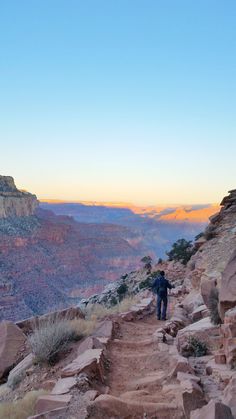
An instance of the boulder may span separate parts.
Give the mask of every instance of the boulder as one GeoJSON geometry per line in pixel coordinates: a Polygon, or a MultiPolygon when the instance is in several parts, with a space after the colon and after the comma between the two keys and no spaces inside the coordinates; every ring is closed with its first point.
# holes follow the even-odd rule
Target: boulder
{"type": "Polygon", "coordinates": [[[212,290],[214,290],[216,286],[216,281],[214,273],[214,272],[210,274],[213,276],[209,276],[205,274],[204,274],[201,279],[201,293],[204,303],[207,307],[209,307],[209,303],[210,297],[212,290]]]}
{"type": "Polygon", "coordinates": [[[14,388],[16,384],[20,381],[21,377],[25,374],[26,370],[32,366],[34,358],[34,355],[30,353],[30,354],[25,357],[21,362],[16,365],[16,367],[11,370],[8,377],[8,381],[7,383],[9,387],[14,388]]]}
{"type": "Polygon", "coordinates": [[[103,358],[103,349],[88,349],[80,355],[73,361],[62,370],[61,375],[63,377],[70,377],[79,374],[83,372],[87,374],[91,377],[95,377],[103,382],[104,381],[103,358]]]}
{"type": "Polygon", "coordinates": [[[178,373],[183,372],[181,373],[186,373],[193,374],[194,372],[188,361],[188,359],[182,356],[178,355],[177,355],[173,357],[174,361],[174,366],[170,374],[171,378],[172,378],[176,377],[178,373]]]}
{"type": "Polygon", "coordinates": [[[0,379],[8,373],[10,369],[16,365],[22,358],[22,354],[26,341],[26,337],[22,331],[12,322],[8,321],[2,321],[0,324],[0,379]]]}
{"type": "Polygon", "coordinates": [[[223,404],[224,403],[230,407],[234,418],[236,417],[236,373],[234,373],[231,379],[225,389],[224,392],[222,400],[223,404]]]}
{"type": "Polygon", "coordinates": [[[130,401],[109,395],[100,395],[87,408],[88,414],[87,419],[102,419],[115,418],[119,419],[130,418],[143,418],[148,417],[164,419],[170,419],[168,418],[176,419],[180,417],[180,412],[176,406],[176,404],[166,403],[158,403],[138,401],[130,401]]]}
{"type": "Polygon", "coordinates": [[[35,326],[41,325],[45,322],[46,322],[50,319],[65,319],[72,320],[78,318],[84,319],[84,315],[82,311],[79,307],[70,307],[65,309],[52,312],[50,312],[41,316],[37,316],[33,317],[20,321],[16,322],[16,324],[23,332],[27,334],[31,332],[35,326]]]}
{"type": "Polygon", "coordinates": [[[194,410],[191,414],[190,418],[193,419],[233,419],[233,416],[230,407],[218,401],[212,400],[208,403],[208,404],[200,409],[194,410]]]}
{"type": "Polygon", "coordinates": [[[70,401],[72,396],[70,395],[43,395],[38,398],[36,402],[35,409],[35,410],[37,414],[41,414],[55,409],[67,407],[70,401]]]}
{"type": "Polygon", "coordinates": [[[235,251],[222,274],[221,285],[219,296],[220,312],[221,318],[223,321],[225,313],[225,312],[231,308],[236,306],[236,251],[235,251]]]}
{"type": "Polygon", "coordinates": [[[62,419],[66,418],[66,415],[67,407],[61,407],[63,408],[59,408],[48,411],[43,413],[28,417],[28,419],[62,419]]]}
{"type": "Polygon", "coordinates": [[[182,302],[183,307],[187,310],[188,313],[192,313],[195,309],[204,304],[203,298],[202,297],[199,291],[195,289],[193,289],[184,299],[182,302]]]}
{"type": "Polygon", "coordinates": [[[209,316],[209,312],[205,304],[203,304],[195,309],[191,314],[191,318],[192,322],[195,322],[201,320],[201,319],[209,316]]]}
{"type": "Polygon", "coordinates": [[[69,377],[65,378],[62,378],[57,381],[51,392],[51,394],[55,395],[59,395],[69,393],[69,392],[72,388],[76,386],[77,382],[76,378],[74,377],[69,377]]]}
{"type": "Polygon", "coordinates": [[[92,336],[97,337],[107,338],[108,340],[112,339],[113,332],[114,328],[114,325],[112,321],[110,320],[104,320],[104,321],[100,323],[93,333],[92,336]]]}
{"type": "Polygon", "coordinates": [[[89,349],[103,349],[105,345],[97,338],[94,336],[89,336],[81,342],[78,348],[77,355],[81,355],[84,352],[89,349]]]}
{"type": "Polygon", "coordinates": [[[177,344],[178,350],[182,353],[184,349],[188,346],[190,336],[200,341],[205,343],[209,351],[220,349],[221,343],[221,339],[219,333],[219,327],[212,324],[209,317],[206,317],[199,321],[191,324],[178,332],[177,337],[177,344]]]}
{"type": "Polygon", "coordinates": [[[183,408],[185,415],[186,418],[189,419],[191,411],[202,407],[206,404],[204,397],[204,395],[201,388],[197,382],[193,380],[187,380],[187,379],[181,382],[181,386],[183,389],[182,394],[182,398],[183,408]]]}

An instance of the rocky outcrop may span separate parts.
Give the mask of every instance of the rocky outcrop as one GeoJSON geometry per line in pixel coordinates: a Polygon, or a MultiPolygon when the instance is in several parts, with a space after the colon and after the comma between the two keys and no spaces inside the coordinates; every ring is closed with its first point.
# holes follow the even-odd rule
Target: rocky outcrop
{"type": "Polygon", "coordinates": [[[0,322],[0,379],[9,372],[9,371],[15,364],[21,360],[22,356],[23,349],[26,342],[26,337],[20,329],[13,323],[8,321],[0,322]]]}
{"type": "Polygon", "coordinates": [[[224,319],[225,312],[229,309],[235,307],[236,305],[236,249],[232,257],[226,267],[222,275],[221,285],[219,293],[219,297],[220,309],[221,318],[224,319]]]}
{"type": "Polygon", "coordinates": [[[33,215],[38,205],[38,202],[36,196],[24,191],[21,191],[16,188],[13,177],[8,176],[0,176],[0,218],[17,217],[29,216],[33,215]]]}
{"type": "MultiPolygon", "coordinates": [[[[204,233],[204,239],[205,239],[197,252],[191,259],[189,263],[189,270],[188,277],[191,281],[194,288],[201,290],[204,302],[208,307],[209,303],[209,297],[212,287],[218,286],[220,289],[222,285],[222,298],[229,298],[226,294],[226,288],[228,288],[229,278],[233,262],[226,272],[222,275],[236,249],[236,190],[234,190],[229,192],[229,196],[225,197],[221,203],[222,208],[219,213],[214,216],[210,217],[210,223],[204,233]]],[[[232,279],[230,285],[232,288],[232,279]]]]}

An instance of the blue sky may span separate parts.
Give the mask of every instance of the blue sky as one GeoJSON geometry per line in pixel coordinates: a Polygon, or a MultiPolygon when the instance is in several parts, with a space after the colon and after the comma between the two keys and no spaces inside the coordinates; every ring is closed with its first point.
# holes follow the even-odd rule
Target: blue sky
{"type": "Polygon", "coordinates": [[[0,112],[1,174],[13,175],[18,186],[34,192],[41,198],[60,198],[64,199],[125,201],[145,204],[218,202],[228,190],[236,187],[236,117],[236,1],[184,0],[83,0],[30,0],[0,1],[0,112]]]}

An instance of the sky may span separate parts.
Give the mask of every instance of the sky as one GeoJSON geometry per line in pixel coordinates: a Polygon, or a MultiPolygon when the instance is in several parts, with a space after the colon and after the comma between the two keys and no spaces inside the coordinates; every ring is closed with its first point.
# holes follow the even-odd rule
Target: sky
{"type": "Polygon", "coordinates": [[[1,157],[0,174],[13,176],[18,187],[37,194],[39,198],[55,198],[69,200],[119,201],[145,205],[179,203],[189,204],[218,203],[229,189],[236,188],[236,4],[235,0],[54,0],[1,0],[0,5],[0,147],[1,157]]]}

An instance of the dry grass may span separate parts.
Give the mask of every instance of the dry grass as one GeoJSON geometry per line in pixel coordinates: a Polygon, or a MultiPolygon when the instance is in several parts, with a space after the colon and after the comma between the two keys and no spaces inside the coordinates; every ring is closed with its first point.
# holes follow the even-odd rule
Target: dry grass
{"type": "Polygon", "coordinates": [[[24,398],[13,402],[2,403],[0,406],[0,419],[25,419],[35,414],[35,405],[37,398],[41,395],[46,393],[43,391],[32,391],[28,393],[27,393],[24,398]]]}
{"type": "Polygon", "coordinates": [[[34,326],[34,330],[29,339],[32,351],[36,358],[36,361],[40,363],[51,363],[55,362],[59,353],[65,350],[69,343],[74,340],[77,340],[85,336],[90,336],[96,327],[98,322],[108,316],[128,311],[138,300],[137,296],[133,297],[127,297],[122,300],[122,302],[116,305],[111,308],[107,308],[103,305],[99,304],[92,304],[87,307],[85,313],[86,319],[81,319],[69,320],[65,318],[64,319],[53,316],[34,326]]]}
{"type": "Polygon", "coordinates": [[[62,319],[56,316],[53,316],[36,325],[32,334],[29,339],[32,351],[36,358],[36,361],[40,363],[51,363],[55,361],[59,353],[65,350],[69,343],[74,340],[78,339],[78,336],[75,331],[70,320],[66,319],[67,318],[62,319]]]}
{"type": "Polygon", "coordinates": [[[114,306],[110,308],[108,308],[101,304],[94,304],[88,305],[85,312],[86,318],[87,319],[91,320],[95,320],[97,321],[114,314],[117,314],[128,311],[133,305],[137,303],[138,299],[138,296],[134,296],[132,297],[128,297],[124,298],[121,302],[114,306]]]}
{"type": "Polygon", "coordinates": [[[82,338],[82,337],[91,335],[94,330],[95,329],[97,324],[97,320],[95,319],[75,319],[71,321],[71,325],[75,332],[77,336],[82,338]]]}
{"type": "Polygon", "coordinates": [[[74,329],[76,334],[80,337],[88,336],[92,334],[96,327],[98,322],[107,317],[116,314],[128,311],[131,307],[133,305],[138,302],[138,297],[137,296],[133,297],[129,297],[125,298],[122,302],[111,308],[108,308],[101,304],[92,304],[87,306],[85,312],[85,319],[76,319],[71,321],[71,324],[74,329]]]}

